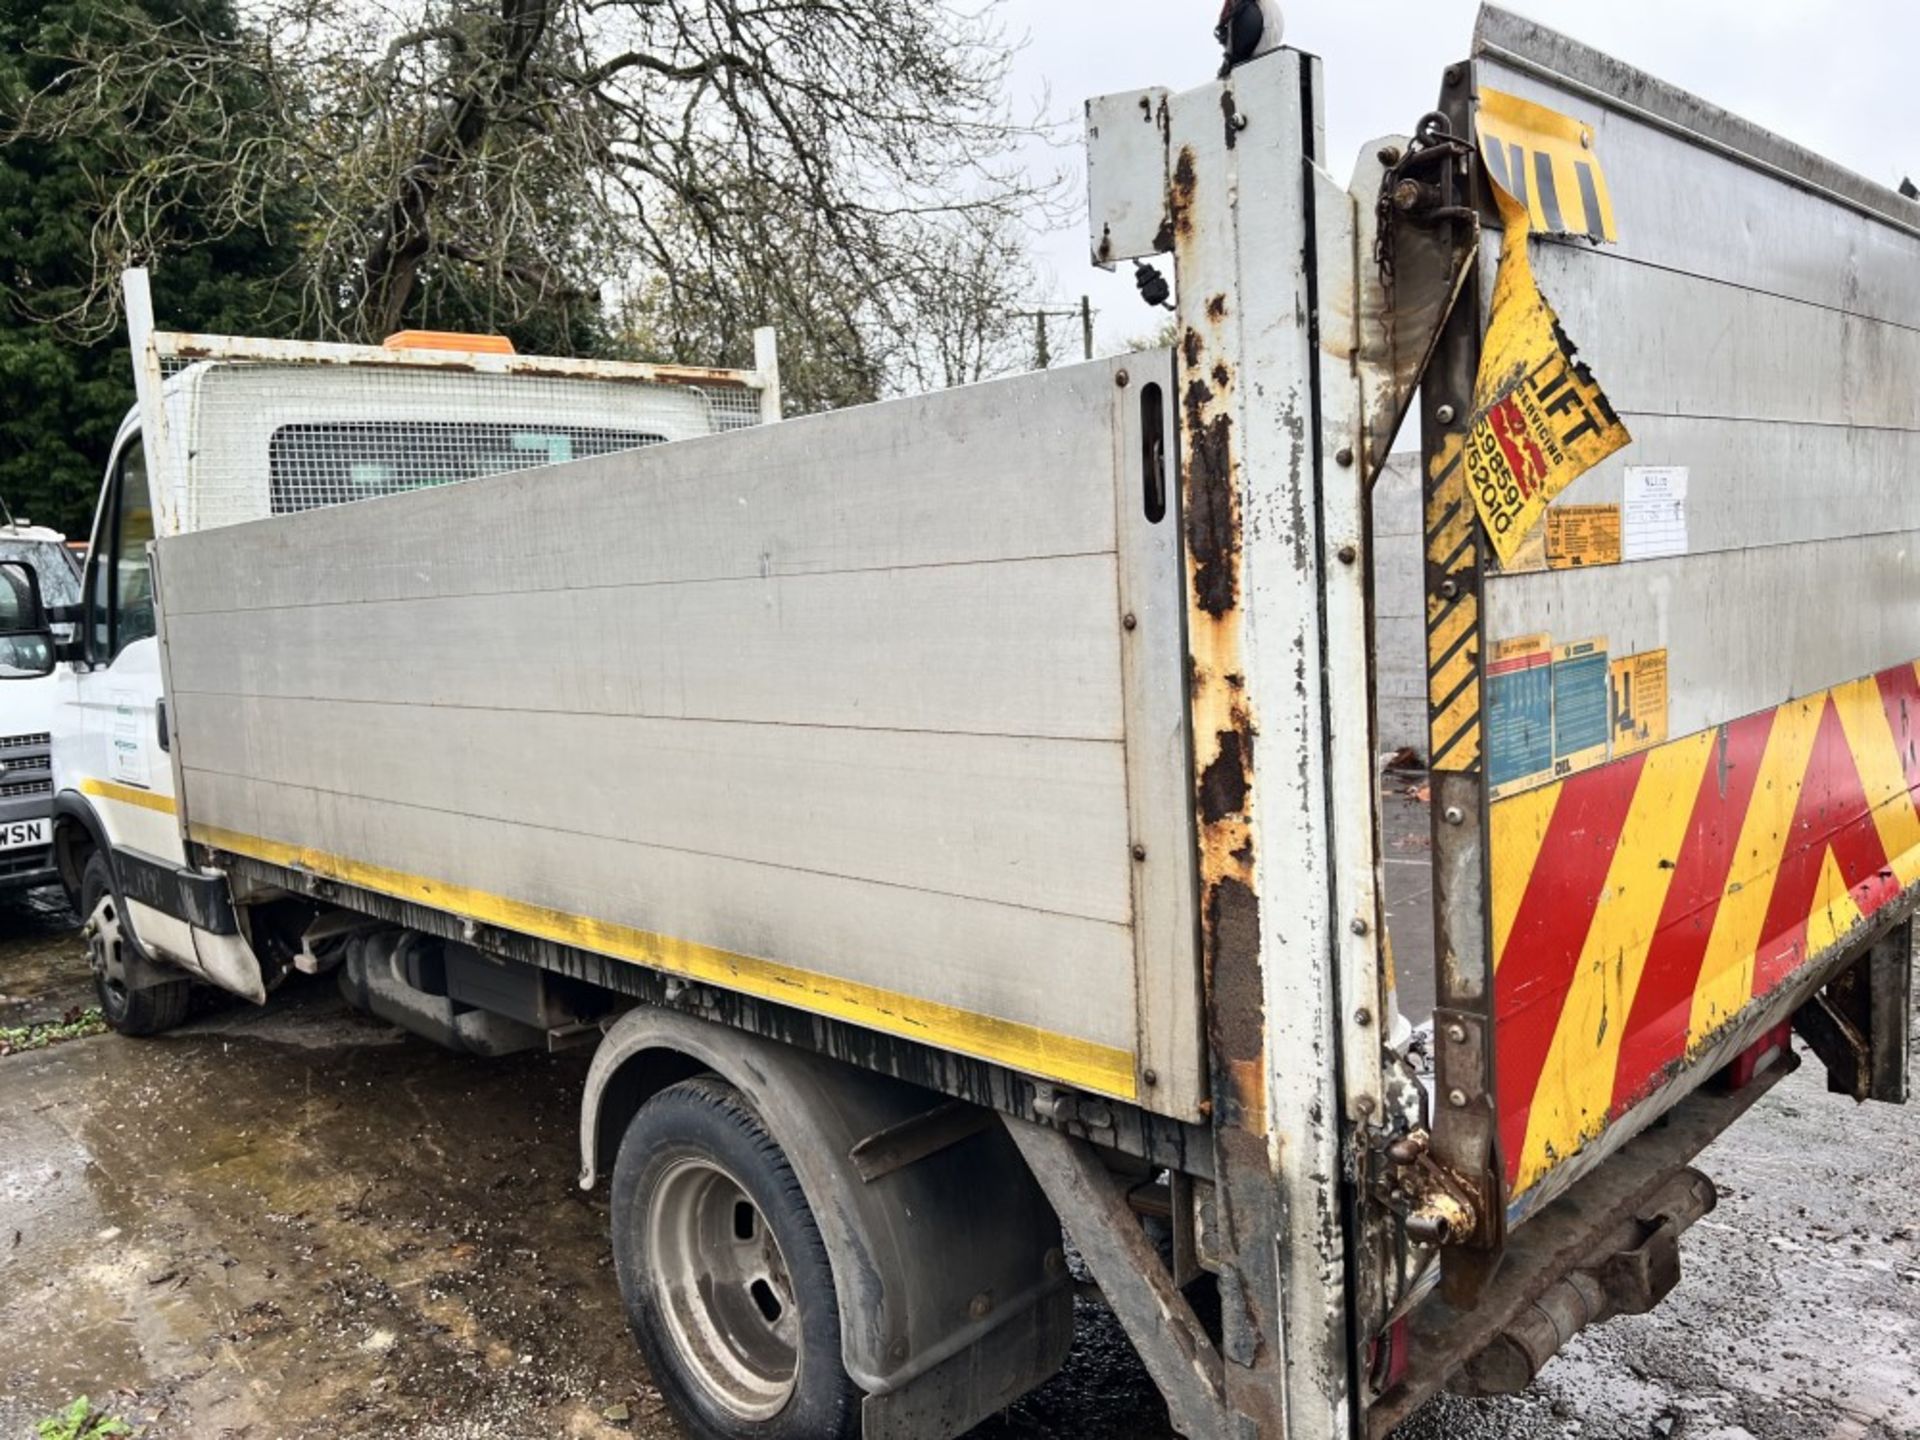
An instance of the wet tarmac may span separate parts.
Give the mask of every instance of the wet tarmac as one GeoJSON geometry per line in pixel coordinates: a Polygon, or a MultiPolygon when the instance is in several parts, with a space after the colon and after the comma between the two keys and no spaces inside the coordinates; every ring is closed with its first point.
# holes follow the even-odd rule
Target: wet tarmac
{"type": "MultiPolygon", "coordinates": [[[[105,1035],[0,1058],[0,1440],[31,1436],[33,1422],[83,1394],[155,1437],[245,1440],[408,1436],[428,1440],[550,1440],[554,1437],[671,1437],[675,1432],[625,1335],[607,1255],[605,1193],[583,1196],[574,1184],[576,1104],[585,1053],[484,1062],[450,1055],[344,1009],[326,982],[309,982],[262,1009],[214,1004],[173,1036],[141,1042],[105,1035]]],[[[1886,1440],[1920,1435],[1920,1116],[1830,1099],[1809,1065],[1700,1162],[1722,1184],[1723,1206],[1688,1237],[1683,1286],[1660,1312],[1583,1336],[1522,1401],[1441,1404],[1408,1426],[1403,1439],[1886,1440]]],[[[1088,1306],[1067,1371],[973,1439],[1155,1440],[1168,1434],[1164,1412],[1112,1318],[1088,1306]]],[[[87,994],[79,941],[57,910],[10,903],[0,913],[0,1026],[57,1017],[87,994]]]]}

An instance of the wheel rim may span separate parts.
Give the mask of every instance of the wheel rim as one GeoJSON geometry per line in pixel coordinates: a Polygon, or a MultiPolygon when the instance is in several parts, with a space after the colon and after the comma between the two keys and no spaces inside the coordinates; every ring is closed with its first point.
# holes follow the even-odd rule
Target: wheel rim
{"type": "Polygon", "coordinates": [[[127,997],[122,928],[113,897],[109,892],[98,901],[85,927],[89,962],[101,990],[104,1004],[111,1012],[123,1011],[127,997]]]}
{"type": "Polygon", "coordinates": [[[712,1397],[741,1419],[758,1422],[778,1414],[793,1396],[798,1376],[800,1319],[784,1257],[758,1206],[730,1173],[707,1159],[686,1157],[673,1164],[654,1189],[648,1217],[649,1245],[661,1312],[678,1351],[712,1397]]]}

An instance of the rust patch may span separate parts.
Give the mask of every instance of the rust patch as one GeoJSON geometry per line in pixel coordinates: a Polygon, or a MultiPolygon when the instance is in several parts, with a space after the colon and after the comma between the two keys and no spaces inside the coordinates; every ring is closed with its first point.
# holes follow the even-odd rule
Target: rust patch
{"type": "Polygon", "coordinates": [[[1265,1126],[1264,1049],[1265,1012],[1259,976],[1260,899],[1249,884],[1237,877],[1224,878],[1214,885],[1208,898],[1206,917],[1210,964],[1209,982],[1211,1030],[1217,1103],[1226,1107],[1222,1118],[1236,1127],[1263,1134],[1265,1126]]]}
{"type": "Polygon", "coordinates": [[[1207,765],[1200,778],[1199,797],[1203,821],[1210,826],[1222,820],[1244,814],[1250,788],[1251,742],[1235,730],[1218,734],[1219,751],[1213,761],[1207,765]]]}
{"type": "Polygon", "coordinates": [[[1191,147],[1183,147],[1175,163],[1171,196],[1171,220],[1176,239],[1190,239],[1193,232],[1192,212],[1197,181],[1195,157],[1191,147]]]}
{"type": "Polygon", "coordinates": [[[1240,553],[1239,520],[1233,487],[1230,415],[1207,416],[1213,396],[1204,381],[1196,379],[1189,384],[1186,395],[1188,450],[1187,538],[1193,569],[1194,602],[1209,616],[1218,619],[1236,608],[1238,602],[1240,553]]]}
{"type": "MultiPolygon", "coordinates": [[[[1249,1162],[1264,1165],[1267,1117],[1264,996],[1260,944],[1260,900],[1255,878],[1253,759],[1257,725],[1247,701],[1240,607],[1243,564],[1241,499],[1237,488],[1231,396],[1237,375],[1230,357],[1213,350],[1210,341],[1227,313],[1227,296],[1213,294],[1204,307],[1209,322],[1185,327],[1180,340],[1185,544],[1187,549],[1190,712],[1196,747],[1193,795],[1198,827],[1202,956],[1216,1143],[1233,1134],[1247,1141],[1249,1162]]],[[[1183,152],[1173,178],[1174,211],[1184,237],[1190,237],[1195,168],[1191,152],[1183,152]]]]}

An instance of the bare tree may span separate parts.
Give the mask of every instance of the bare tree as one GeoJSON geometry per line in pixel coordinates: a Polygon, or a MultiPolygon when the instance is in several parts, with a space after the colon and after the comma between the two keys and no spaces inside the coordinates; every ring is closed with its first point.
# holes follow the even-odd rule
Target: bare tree
{"type": "MultiPolygon", "coordinates": [[[[871,393],[919,348],[894,342],[963,269],[956,246],[989,244],[1004,264],[1009,218],[1058,199],[1053,179],[1031,180],[1014,153],[1035,131],[1015,118],[1003,93],[1009,49],[992,7],[965,12],[946,0],[243,0],[241,32],[216,40],[180,24],[151,23],[144,43],[77,47],[63,81],[31,99],[14,123],[23,134],[107,133],[146,97],[192,94],[210,74],[241,66],[254,81],[244,108],[209,89],[199,106],[177,106],[165,159],[117,175],[93,238],[102,292],[125,261],[143,257],[180,171],[214,186],[209,223],[243,226],[294,216],[305,321],[322,333],[364,340],[433,316],[443,299],[480,297],[503,326],[596,312],[605,282],[647,299],[646,338],[688,358],[720,319],[740,330],[765,317],[791,326],[871,393]]],[[[964,346],[934,368],[945,377],[967,374],[964,346]]]]}

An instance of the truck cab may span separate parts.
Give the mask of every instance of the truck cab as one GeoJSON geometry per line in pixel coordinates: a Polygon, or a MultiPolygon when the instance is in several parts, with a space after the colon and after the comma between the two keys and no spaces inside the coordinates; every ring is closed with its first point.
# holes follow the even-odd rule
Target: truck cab
{"type": "MultiPolygon", "coordinates": [[[[132,272],[128,301],[137,347],[151,362],[135,376],[142,395],[119,428],[104,478],[82,576],[60,550],[58,573],[42,583],[43,601],[78,617],[53,676],[0,687],[0,705],[45,710],[38,722],[0,726],[0,762],[40,757],[32,802],[52,825],[13,813],[12,787],[0,775],[0,847],[19,821],[46,846],[29,868],[42,881],[58,879],[84,920],[105,1017],[125,1033],[155,1032],[178,1020],[192,979],[261,1003],[283,971],[262,965],[237,927],[223,881],[189,865],[179,822],[166,695],[165,644],[155,605],[150,548],[155,539],[714,434],[759,420],[762,398],[735,373],[521,357],[497,337],[408,332],[377,348],[175,334],[152,336],[144,274],[132,272]],[[149,456],[160,446],[171,458],[157,478],[149,456]]],[[[0,561],[31,542],[0,533],[0,561]]],[[[8,850],[0,848],[0,885],[7,884],[8,850]]]]}
{"type": "MultiPolygon", "coordinates": [[[[50,763],[50,744],[58,683],[48,675],[0,685],[0,893],[15,893],[53,883],[56,878],[51,840],[52,786],[50,763]]],[[[42,600],[49,607],[70,606],[80,598],[79,569],[61,533],[27,522],[0,525],[0,563],[12,562],[32,569],[42,600]]]]}

